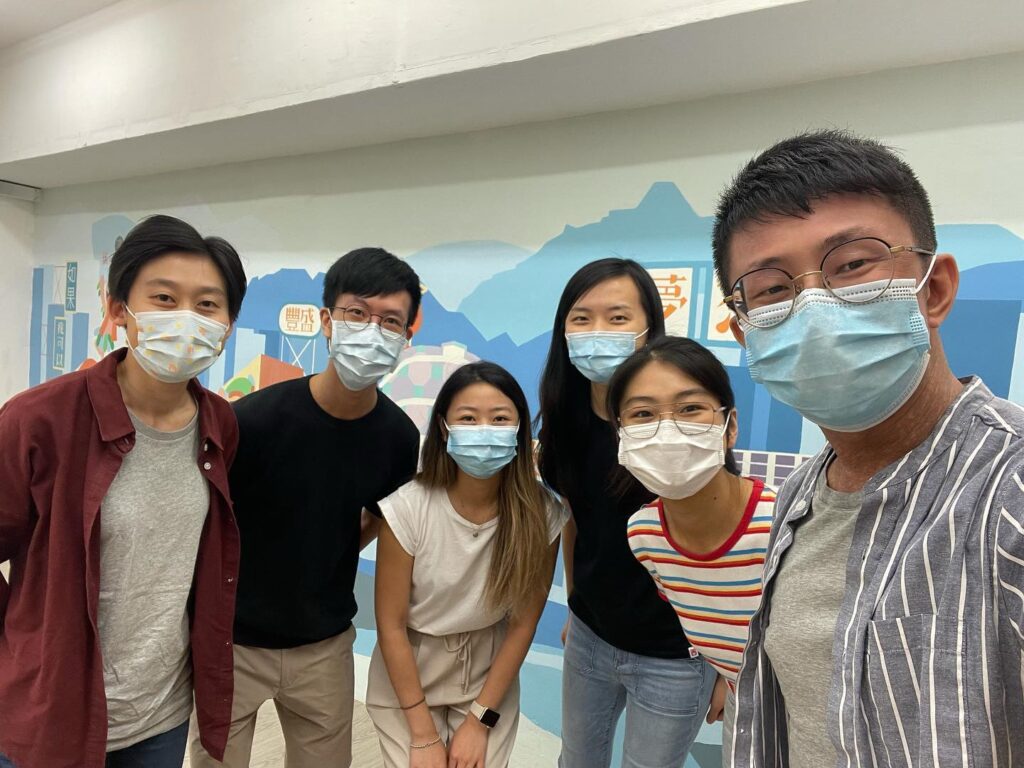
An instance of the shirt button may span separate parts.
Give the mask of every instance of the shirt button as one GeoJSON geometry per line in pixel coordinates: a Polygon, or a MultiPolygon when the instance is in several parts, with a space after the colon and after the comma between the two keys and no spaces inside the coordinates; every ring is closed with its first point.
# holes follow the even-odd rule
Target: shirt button
{"type": "Polygon", "coordinates": [[[227,577],[226,581],[230,584],[231,583],[233,583],[234,579],[233,577],[227,577]]]}
{"type": "Polygon", "coordinates": [[[801,511],[807,506],[806,501],[802,500],[801,500],[796,503],[795,508],[796,511],[801,511]]]}
{"type": "Polygon", "coordinates": [[[232,642],[228,641],[224,643],[226,647],[230,647],[232,642]]]}
{"type": "Polygon", "coordinates": [[[209,446],[208,442],[204,442],[203,448],[204,452],[207,452],[209,450],[209,446]]]}
{"type": "Polygon", "coordinates": [[[204,469],[208,471],[212,468],[212,464],[209,462],[205,462],[203,466],[204,466],[204,469]]]}

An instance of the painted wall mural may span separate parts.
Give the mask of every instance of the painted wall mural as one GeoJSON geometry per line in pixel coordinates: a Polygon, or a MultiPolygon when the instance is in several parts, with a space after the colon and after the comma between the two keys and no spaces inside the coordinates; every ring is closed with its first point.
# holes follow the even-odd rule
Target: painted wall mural
{"type": "MultiPolygon", "coordinates": [[[[636,259],[652,273],[661,294],[669,332],[692,337],[712,349],[727,367],[736,393],[740,427],[739,456],[744,471],[776,485],[822,444],[821,431],[772,398],[749,378],[742,350],[729,333],[727,312],[713,274],[710,250],[711,218],[698,216],[674,182],[656,182],[633,208],[596,213],[592,223],[566,229],[534,251],[501,241],[444,242],[405,256],[421,277],[426,291],[416,333],[397,370],[383,384],[383,390],[406,410],[422,430],[439,387],[452,370],[470,360],[489,359],[504,365],[520,380],[536,412],[538,378],[546,354],[556,301],[568,277],[586,262],[612,254],[636,259]]],[[[981,375],[996,394],[1024,403],[1024,240],[997,224],[940,224],[939,247],[956,255],[963,275],[958,301],[941,333],[955,373],[981,375]]],[[[317,319],[323,275],[282,265],[275,271],[254,275],[235,331],[218,363],[201,377],[205,385],[232,401],[273,383],[322,370],[329,360],[317,319]]],[[[91,250],[84,245],[75,258],[34,269],[29,375],[33,384],[88,366],[125,341],[101,309],[110,255],[135,221],[123,215],[110,215],[93,222],[91,250]]],[[[523,725],[517,752],[517,765],[553,765],[558,750],[561,653],[560,632],[567,611],[561,568],[523,671],[523,725]]],[[[361,562],[357,591],[360,605],[357,671],[364,676],[375,637],[372,611],[373,550],[361,562]]],[[[687,767],[720,767],[720,726],[704,726],[687,767]]]]}

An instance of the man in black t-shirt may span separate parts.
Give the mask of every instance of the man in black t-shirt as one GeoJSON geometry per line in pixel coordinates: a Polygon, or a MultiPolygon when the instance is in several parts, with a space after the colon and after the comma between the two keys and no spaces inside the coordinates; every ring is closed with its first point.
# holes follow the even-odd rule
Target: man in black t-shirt
{"type": "Polygon", "coordinates": [[[353,593],[360,550],[376,537],[380,523],[377,502],[413,477],[417,466],[420,434],[409,417],[376,387],[380,379],[394,369],[399,355],[408,342],[421,300],[420,279],[406,263],[380,248],[362,248],[346,254],[331,267],[324,281],[322,329],[329,342],[331,361],[326,370],[310,377],[284,382],[247,396],[236,405],[241,444],[229,479],[242,543],[234,631],[234,695],[231,727],[223,763],[214,763],[196,741],[190,751],[194,768],[222,765],[238,768],[248,767],[258,708],[273,698],[283,730],[289,768],[348,767],[351,763],[351,730],[353,707],[353,621],[357,608],[353,593]]]}

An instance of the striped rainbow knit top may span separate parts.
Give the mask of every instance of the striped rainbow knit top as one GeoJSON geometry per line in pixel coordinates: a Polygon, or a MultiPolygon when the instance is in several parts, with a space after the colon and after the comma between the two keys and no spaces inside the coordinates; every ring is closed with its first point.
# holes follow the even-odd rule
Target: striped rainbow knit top
{"type": "Polygon", "coordinates": [[[760,603],[762,591],[762,575],[776,496],[760,480],[752,479],[754,487],[743,516],[734,533],[715,552],[699,555],[687,552],[674,541],[669,531],[661,499],[641,509],[630,518],[627,531],[631,548],[635,556],[650,572],[663,598],[673,606],[690,644],[728,680],[731,688],[736,679],[748,635],[748,625],[760,603]]]}

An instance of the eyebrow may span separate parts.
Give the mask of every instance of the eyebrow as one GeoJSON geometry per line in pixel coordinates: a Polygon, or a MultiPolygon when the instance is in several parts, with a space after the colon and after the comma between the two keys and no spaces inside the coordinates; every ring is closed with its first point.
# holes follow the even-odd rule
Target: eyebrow
{"type": "MultiPolygon", "coordinates": [[[[822,258],[829,251],[836,247],[852,240],[867,237],[877,237],[870,229],[860,226],[853,226],[835,233],[821,241],[821,254],[822,258]]],[[[770,267],[786,266],[784,257],[777,255],[755,260],[745,274],[758,269],[770,267]]]]}
{"type": "MultiPolygon", "coordinates": [[[[151,288],[164,287],[174,290],[181,290],[181,285],[174,281],[164,278],[152,278],[145,283],[146,286],[151,288]]],[[[223,288],[215,286],[201,286],[199,290],[200,294],[212,294],[227,295],[223,288]]]]}
{"type": "MultiPolygon", "coordinates": [[[[606,308],[605,311],[612,311],[633,310],[634,306],[627,304],[618,304],[606,308]]],[[[590,313],[595,311],[587,307],[579,306],[575,306],[569,312],[575,312],[590,313]]]]}
{"type": "Polygon", "coordinates": [[[822,249],[826,252],[837,246],[852,240],[867,237],[877,237],[870,229],[860,226],[854,226],[840,231],[829,236],[822,241],[822,249]]]}
{"type": "Polygon", "coordinates": [[[656,398],[645,396],[635,396],[628,399],[623,403],[623,407],[627,407],[632,404],[637,405],[644,405],[651,404],[655,405],[662,404],[670,404],[683,402],[689,397],[696,395],[706,395],[710,394],[707,390],[699,387],[680,391],[676,394],[671,401],[659,403],[656,398]]]}

